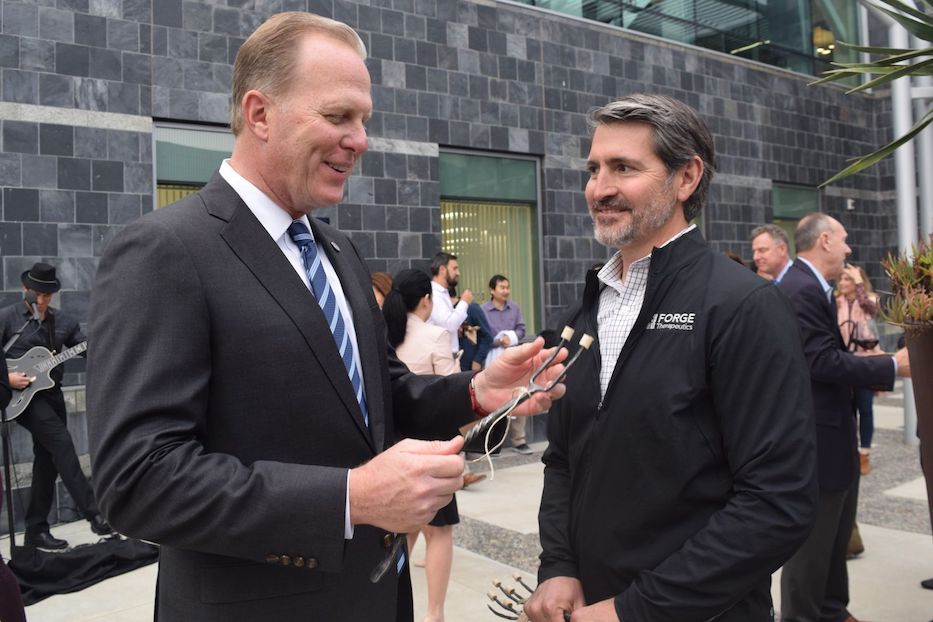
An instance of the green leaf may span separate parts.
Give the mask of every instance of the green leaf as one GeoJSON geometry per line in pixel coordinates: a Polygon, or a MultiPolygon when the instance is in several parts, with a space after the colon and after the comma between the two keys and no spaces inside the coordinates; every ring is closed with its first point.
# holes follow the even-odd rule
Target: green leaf
{"type": "MultiPolygon", "coordinates": [[[[924,23],[901,14],[878,6],[878,10],[888,15],[915,36],[925,41],[933,41],[933,24],[928,21],[924,23]]],[[[894,2],[896,0],[883,0],[888,3],[894,2]]]]}
{"type": "Polygon", "coordinates": [[[837,43],[849,49],[860,52],[879,55],[893,55],[913,51],[912,49],[906,48],[894,48],[878,47],[857,45],[841,41],[837,41],[837,43]]]}
{"type": "Polygon", "coordinates": [[[912,16],[918,20],[933,26],[933,18],[911,6],[897,0],[878,0],[881,2],[912,16]]]}
{"type": "Polygon", "coordinates": [[[881,58],[873,60],[867,63],[854,63],[859,64],[878,66],[880,65],[885,66],[923,56],[933,56],[933,47],[923,48],[925,49],[902,51],[898,54],[894,54],[881,58]]]}
{"type": "Polygon", "coordinates": [[[919,122],[904,135],[870,154],[861,157],[852,164],[818,186],[822,188],[835,182],[855,174],[871,166],[892,153],[898,148],[910,140],[922,131],[933,122],[933,110],[929,110],[919,122]]]}
{"type": "Polygon", "coordinates": [[[933,58],[919,63],[893,67],[898,67],[895,71],[888,72],[884,75],[875,78],[846,91],[847,94],[872,88],[892,81],[904,76],[914,75],[912,76],[933,75],[933,58]]]}

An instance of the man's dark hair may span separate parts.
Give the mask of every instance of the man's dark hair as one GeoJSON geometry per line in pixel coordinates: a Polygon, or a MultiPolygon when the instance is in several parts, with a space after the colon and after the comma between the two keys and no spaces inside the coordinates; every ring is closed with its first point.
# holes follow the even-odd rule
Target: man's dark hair
{"type": "Polygon", "coordinates": [[[494,290],[500,282],[504,281],[508,282],[509,280],[508,278],[500,274],[496,274],[490,278],[489,283],[489,289],[494,290]]]}
{"type": "Polygon", "coordinates": [[[438,275],[440,267],[446,267],[451,260],[457,260],[457,256],[453,254],[440,251],[442,252],[437,253],[432,260],[430,269],[432,277],[438,275]]]}
{"type": "Polygon", "coordinates": [[[715,155],[714,140],[705,123],[694,109],[681,102],[667,96],[641,93],[628,96],[591,111],[589,117],[589,122],[594,131],[599,126],[625,122],[639,122],[649,124],[653,129],[654,152],[664,163],[670,176],[694,156],[699,156],[703,163],[702,177],[696,189],[683,205],[685,219],[690,223],[699,213],[705,204],[708,189],[715,171],[715,155]]]}

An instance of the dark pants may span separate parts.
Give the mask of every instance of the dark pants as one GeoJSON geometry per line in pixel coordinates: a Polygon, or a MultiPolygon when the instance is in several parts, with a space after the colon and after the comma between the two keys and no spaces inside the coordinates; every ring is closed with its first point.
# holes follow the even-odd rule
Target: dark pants
{"type": "Polygon", "coordinates": [[[16,421],[32,433],[34,457],[30,500],[25,519],[26,535],[32,535],[49,531],[48,517],[54,497],[56,477],[60,475],[63,483],[75,502],[78,510],[85,518],[90,519],[99,513],[91,488],[81,469],[73,442],[67,428],[67,418],[63,395],[59,389],[52,389],[36,395],[28,408],[16,421]]]}
{"type": "MultiPolygon", "coordinates": [[[[20,587],[17,580],[4,561],[0,558],[0,622],[26,622],[20,587]]],[[[0,508],[2,508],[4,500],[4,491],[2,474],[0,474],[0,508]]]]}
{"type": "Polygon", "coordinates": [[[866,449],[870,449],[873,435],[873,405],[874,393],[871,389],[863,388],[858,388],[854,390],[855,404],[858,414],[860,447],[866,449]]]}
{"type": "Polygon", "coordinates": [[[850,617],[847,608],[849,597],[846,551],[855,519],[858,497],[858,469],[855,473],[850,489],[840,492],[820,491],[816,523],[804,544],[783,567],[781,579],[781,620],[785,622],[841,622],[850,617]]]}

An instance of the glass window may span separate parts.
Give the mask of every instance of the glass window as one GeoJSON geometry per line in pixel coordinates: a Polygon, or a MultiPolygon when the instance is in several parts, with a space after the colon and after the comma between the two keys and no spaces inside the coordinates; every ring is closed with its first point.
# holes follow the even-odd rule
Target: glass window
{"type": "Polygon", "coordinates": [[[798,221],[808,213],[819,211],[819,194],[815,188],[774,183],[772,187],[772,197],[773,223],[782,228],[788,236],[789,246],[789,251],[792,256],[796,254],[794,240],[795,231],[798,221]]]}
{"type": "Polygon", "coordinates": [[[440,156],[441,214],[441,241],[443,250],[457,255],[462,270],[458,290],[471,289],[479,303],[489,300],[488,281],[494,274],[501,274],[509,278],[513,300],[522,308],[529,335],[539,331],[539,292],[536,206],[537,202],[537,164],[536,160],[444,152],[440,156]]]}
{"type": "Polygon", "coordinates": [[[848,0],[521,0],[526,3],[658,36],[667,39],[704,47],[804,73],[819,73],[829,68],[828,62],[842,59],[834,41],[858,42],[857,2],[848,0]]]}
{"type": "Polygon", "coordinates": [[[220,128],[167,125],[157,125],[154,130],[155,142],[157,193],[157,207],[163,207],[204,186],[224,159],[229,157],[232,151],[234,140],[232,133],[226,128],[220,128]]]}

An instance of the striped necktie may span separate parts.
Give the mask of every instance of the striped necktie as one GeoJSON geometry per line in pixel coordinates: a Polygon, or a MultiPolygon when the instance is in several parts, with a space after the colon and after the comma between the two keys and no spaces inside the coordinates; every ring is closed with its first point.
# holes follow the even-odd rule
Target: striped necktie
{"type": "Polygon", "coordinates": [[[368,427],[368,413],[360,371],[354,361],[354,347],[345,326],[343,318],[336,303],[335,294],[328,281],[313,236],[302,221],[293,221],[287,230],[291,238],[300,250],[305,270],[313,293],[328,323],[361,409],[364,421],[368,427]]]}

